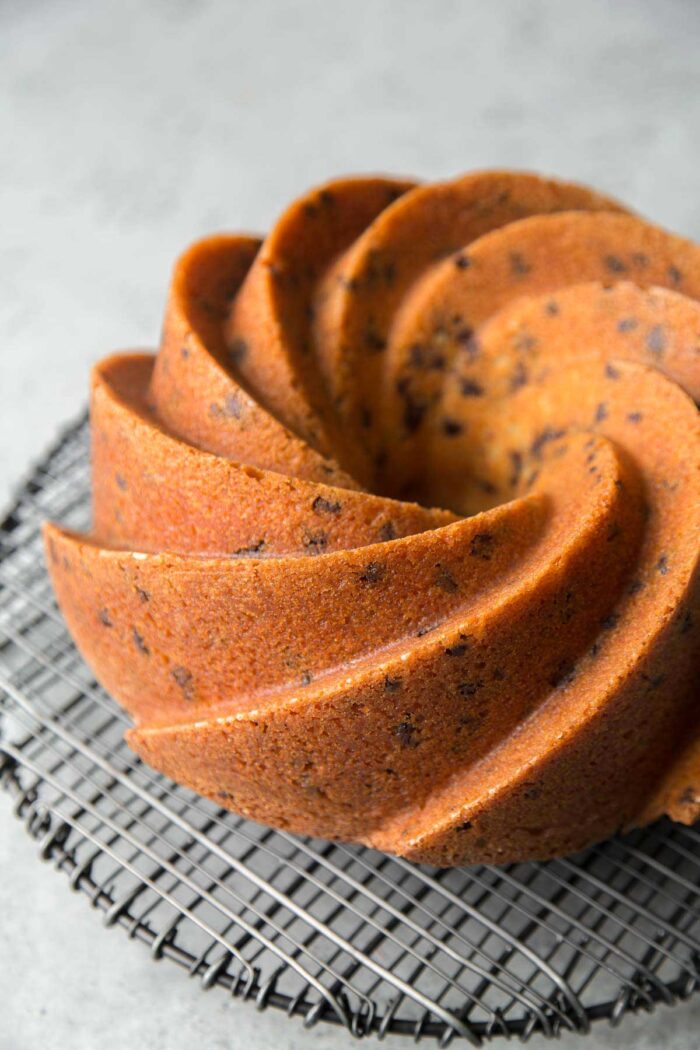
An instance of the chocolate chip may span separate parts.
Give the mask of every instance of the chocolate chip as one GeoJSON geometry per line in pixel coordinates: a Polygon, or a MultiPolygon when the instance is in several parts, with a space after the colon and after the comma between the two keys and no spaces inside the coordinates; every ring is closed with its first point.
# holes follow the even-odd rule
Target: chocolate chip
{"type": "Polygon", "coordinates": [[[658,357],[662,356],[667,346],[667,336],[664,326],[657,324],[652,327],[646,337],[646,344],[648,351],[658,357]]]}
{"type": "Polygon", "coordinates": [[[119,489],[123,491],[126,491],[128,487],[127,483],[123,476],[119,473],[115,473],[115,481],[119,489]]]}
{"type": "Polygon", "coordinates": [[[150,593],[142,587],[136,586],[135,589],[138,596],[142,603],[146,603],[150,601],[150,593]]]}
{"type": "Polygon", "coordinates": [[[310,550],[314,553],[320,553],[326,549],[328,541],[327,535],[324,531],[320,530],[313,532],[305,528],[302,541],[304,547],[310,550]]]}
{"type": "Polygon", "coordinates": [[[617,330],[622,333],[628,332],[634,330],[638,325],[638,319],[634,317],[626,317],[619,320],[617,324],[617,330]]]}
{"type": "Polygon", "coordinates": [[[193,677],[190,671],[181,665],[177,665],[172,668],[171,673],[174,680],[181,690],[183,694],[184,699],[191,701],[193,694],[193,677]]]}
{"type": "Polygon", "coordinates": [[[135,627],[132,627],[132,635],[134,643],[141,654],[146,655],[150,655],[150,650],[146,644],[143,637],[135,627]]]}
{"type": "Polygon", "coordinates": [[[464,655],[466,652],[468,647],[465,641],[446,647],[444,651],[447,656],[454,657],[458,657],[464,655]]]}
{"type": "Polygon", "coordinates": [[[461,682],[458,686],[458,692],[461,697],[466,698],[472,697],[482,689],[484,684],[480,678],[476,680],[470,680],[461,682]]]}
{"type": "Polygon", "coordinates": [[[610,363],[606,363],[605,368],[605,374],[609,379],[616,380],[620,378],[620,372],[615,366],[610,363]]]}
{"type": "Polygon", "coordinates": [[[353,277],[352,278],[348,278],[341,274],[338,278],[338,282],[348,293],[354,293],[358,291],[359,287],[359,283],[357,279],[353,277]]]}
{"type": "Polygon", "coordinates": [[[556,316],[560,313],[560,309],[559,305],[557,301],[552,299],[547,302],[545,306],[545,312],[550,316],[556,316]]]}
{"type": "Polygon", "coordinates": [[[600,620],[600,627],[606,630],[611,630],[619,623],[620,617],[618,613],[613,612],[600,620]]]}
{"type": "Polygon", "coordinates": [[[444,354],[434,348],[430,347],[426,348],[420,344],[414,344],[410,350],[410,363],[413,368],[440,372],[444,370],[447,362],[444,354]]]}
{"type": "Polygon", "coordinates": [[[242,412],[242,405],[238,396],[232,392],[226,395],[224,402],[223,414],[230,418],[240,419],[242,412]]]}
{"type": "Polygon", "coordinates": [[[515,487],[518,483],[522,474],[523,460],[522,453],[518,450],[509,450],[509,457],[511,465],[511,469],[508,481],[511,487],[515,487]]]}
{"type": "Polygon", "coordinates": [[[382,337],[373,329],[370,328],[366,330],[364,338],[365,345],[371,352],[376,353],[383,351],[386,347],[386,340],[382,337]]]}
{"type": "Polygon", "coordinates": [[[471,265],[471,261],[468,256],[464,253],[460,253],[454,257],[454,263],[457,268],[461,270],[467,270],[471,265]]]}
{"type": "Polygon", "coordinates": [[[487,561],[491,560],[495,541],[495,538],[492,533],[483,531],[475,534],[470,541],[469,550],[470,556],[487,561]]]}
{"type": "Polygon", "coordinates": [[[396,530],[393,522],[389,521],[383,524],[379,530],[379,534],[381,541],[386,542],[390,541],[396,538],[396,530]]]}
{"type": "Polygon", "coordinates": [[[302,686],[306,686],[310,684],[312,680],[312,675],[310,671],[306,670],[301,673],[300,677],[300,681],[302,686]]]}
{"type": "Polygon", "coordinates": [[[597,405],[594,418],[596,422],[600,423],[605,420],[608,416],[608,410],[607,403],[601,402],[597,405]]]}
{"type": "Polygon", "coordinates": [[[670,571],[668,564],[668,557],[666,554],[662,554],[657,561],[656,568],[660,575],[667,575],[670,571]]]}
{"type": "Polygon", "coordinates": [[[468,377],[463,377],[460,381],[460,391],[463,397],[479,397],[484,395],[484,387],[475,379],[468,377]]]}
{"type": "Polygon", "coordinates": [[[342,508],[342,503],[338,501],[329,500],[321,496],[317,496],[312,503],[312,508],[315,513],[327,513],[333,515],[338,514],[342,508]]]}
{"type": "Polygon", "coordinates": [[[608,255],[604,257],[604,264],[610,272],[621,273],[625,272],[627,268],[625,264],[618,256],[612,255],[608,255]]]}
{"type": "Polygon", "coordinates": [[[679,285],[683,278],[682,273],[678,267],[672,264],[667,267],[667,274],[670,282],[674,287],[679,285]]]}
{"type": "Polygon", "coordinates": [[[408,395],[405,400],[403,419],[404,426],[408,433],[413,433],[419,429],[424,418],[427,406],[423,402],[415,400],[412,396],[408,395]]]}
{"type": "Polygon", "coordinates": [[[683,635],[689,632],[694,627],[694,621],[690,611],[686,610],[682,615],[680,619],[680,624],[679,633],[683,635]]]}
{"type": "Polygon", "coordinates": [[[647,684],[650,690],[656,690],[662,685],[665,680],[666,676],[662,671],[653,675],[649,675],[645,673],[642,673],[641,677],[647,684]]]}
{"type": "Polygon", "coordinates": [[[549,683],[554,689],[570,683],[574,679],[576,672],[575,664],[571,661],[565,659],[560,662],[549,677],[549,683]]]}
{"type": "Polygon", "coordinates": [[[533,456],[537,456],[541,455],[542,450],[547,444],[560,439],[566,434],[566,429],[554,429],[551,425],[547,425],[534,439],[531,445],[530,451],[533,456]]]}
{"type": "Polygon", "coordinates": [[[447,593],[455,593],[459,590],[459,586],[453,575],[444,567],[439,562],[436,566],[436,573],[434,579],[435,585],[447,593]]]}
{"type": "Polygon", "coordinates": [[[263,538],[254,543],[240,548],[233,552],[234,556],[239,557],[253,556],[262,552],[266,546],[266,542],[263,538]]]}
{"type": "Polygon", "coordinates": [[[180,349],[181,358],[185,359],[185,360],[189,358],[190,352],[188,347],[184,346],[183,345],[180,349]]]}
{"type": "Polygon", "coordinates": [[[103,608],[98,612],[98,617],[103,626],[110,628],[114,625],[109,614],[107,610],[103,608]]]}
{"type": "Polygon", "coordinates": [[[414,748],[419,745],[419,741],[414,738],[417,732],[417,728],[408,718],[395,726],[393,731],[395,736],[397,736],[402,746],[409,748],[414,748]]]}
{"type": "Polygon", "coordinates": [[[405,428],[408,433],[414,433],[420,426],[424,418],[427,407],[424,401],[417,399],[410,389],[408,377],[402,377],[397,381],[396,386],[397,392],[404,402],[403,423],[405,428]]]}
{"type": "Polygon", "coordinates": [[[527,384],[529,379],[529,374],[524,362],[518,361],[509,378],[509,387],[511,392],[515,392],[527,384]]]}
{"type": "Polygon", "coordinates": [[[449,418],[444,418],[441,422],[441,427],[442,431],[446,436],[451,437],[456,436],[462,433],[464,429],[464,427],[462,423],[456,420],[449,418]]]}
{"type": "Polygon", "coordinates": [[[472,328],[465,326],[456,332],[455,339],[458,344],[461,351],[467,355],[471,362],[479,355],[480,347],[472,328]]]}
{"type": "Polygon", "coordinates": [[[643,415],[640,411],[635,411],[627,414],[627,419],[630,423],[637,424],[641,422],[643,415]]]}
{"type": "Polygon", "coordinates": [[[618,521],[613,521],[608,530],[607,537],[607,542],[612,542],[618,539],[622,534],[622,530],[618,521]]]}
{"type": "Polygon", "coordinates": [[[238,366],[245,360],[248,355],[249,349],[247,341],[241,337],[237,337],[232,340],[227,349],[227,355],[231,364],[238,366]]]}
{"type": "Polygon", "coordinates": [[[387,674],[384,679],[384,688],[386,692],[394,693],[400,690],[402,685],[402,680],[399,676],[393,677],[387,674]]]}
{"type": "Polygon", "coordinates": [[[384,471],[388,462],[388,454],[385,448],[379,448],[373,458],[375,466],[378,472],[384,471]]]}
{"type": "Polygon", "coordinates": [[[386,569],[386,565],[380,562],[372,561],[365,566],[363,571],[358,577],[361,582],[368,585],[373,586],[381,582],[385,575],[386,569]]]}
{"type": "Polygon", "coordinates": [[[644,588],[644,584],[642,580],[636,578],[631,580],[627,587],[627,595],[633,596],[641,592],[644,588]]]}
{"type": "Polygon", "coordinates": [[[512,274],[518,277],[524,276],[531,272],[531,267],[526,260],[522,253],[515,251],[510,253],[509,259],[512,274]]]}
{"type": "Polygon", "coordinates": [[[561,611],[561,619],[563,623],[569,623],[574,617],[576,612],[575,605],[575,597],[573,592],[569,589],[564,596],[564,606],[561,611]]]}

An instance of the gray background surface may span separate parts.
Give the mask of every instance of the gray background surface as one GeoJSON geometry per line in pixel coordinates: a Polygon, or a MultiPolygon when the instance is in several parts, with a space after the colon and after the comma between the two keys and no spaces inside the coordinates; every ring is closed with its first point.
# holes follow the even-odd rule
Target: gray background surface
{"type": "MultiPolygon", "coordinates": [[[[89,363],[113,347],[155,345],[171,262],[189,240],[214,229],[262,230],[296,192],[333,174],[374,169],[440,178],[473,167],[512,165],[590,181],[674,229],[700,236],[700,5],[691,0],[475,2],[391,0],[219,3],[202,0],[52,0],[0,0],[0,504],[64,419],[75,413],[85,398],[89,363]]],[[[70,894],[63,878],[37,862],[34,850],[0,795],[0,1050],[122,1048],[236,1050],[348,1047],[349,1037],[324,1026],[306,1034],[300,1024],[202,990],[166,963],[156,965],[121,933],[104,931],[84,900],[70,894]]],[[[619,1030],[598,1028],[586,1044],[571,1036],[561,1047],[696,1049],[700,1044],[700,998],[687,1005],[625,1022],[619,1030]]]]}

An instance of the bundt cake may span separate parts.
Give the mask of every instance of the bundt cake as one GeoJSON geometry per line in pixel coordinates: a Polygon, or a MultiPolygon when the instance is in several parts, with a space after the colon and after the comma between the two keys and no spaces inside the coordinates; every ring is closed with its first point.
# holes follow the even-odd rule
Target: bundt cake
{"type": "Polygon", "coordinates": [[[74,640],[98,679],[135,720],[127,740],[145,762],[220,804],[260,822],[317,836],[353,840],[436,866],[558,856],[665,813],[688,823],[700,816],[700,416],[700,247],[639,219],[605,196],[576,185],[498,170],[431,185],[381,177],[337,179],[293,202],[264,241],[229,234],[205,238],[184,253],[174,271],[159,353],[121,353],[100,362],[93,372],[91,413],[94,525],[88,536],[46,524],[47,561],[58,601],[74,640]]]}

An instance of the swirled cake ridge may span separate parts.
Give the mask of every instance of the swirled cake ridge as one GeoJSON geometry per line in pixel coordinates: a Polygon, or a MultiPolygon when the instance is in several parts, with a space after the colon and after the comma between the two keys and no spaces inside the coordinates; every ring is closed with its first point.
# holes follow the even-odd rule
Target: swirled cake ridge
{"type": "Polygon", "coordinates": [[[665,813],[687,823],[700,816],[700,541],[700,246],[638,218],[604,195],[574,184],[518,172],[484,171],[434,185],[378,176],[337,179],[293,201],[264,240],[238,235],[210,236],[188,248],[174,269],[159,352],[114,354],[94,366],[91,402],[93,526],[88,536],[45,525],[47,561],[59,605],[77,645],[100,682],[132,715],[129,743],[150,765],[228,808],[279,828],[350,840],[437,865],[558,856],[665,813]]]}

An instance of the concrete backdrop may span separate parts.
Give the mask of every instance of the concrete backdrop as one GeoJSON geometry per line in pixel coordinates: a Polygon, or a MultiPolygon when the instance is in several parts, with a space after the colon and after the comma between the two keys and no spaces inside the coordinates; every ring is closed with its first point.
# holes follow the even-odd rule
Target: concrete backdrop
{"type": "MultiPolygon", "coordinates": [[[[89,362],[112,348],[155,345],[171,262],[188,241],[214,229],[264,230],[293,194],[334,174],[372,169],[441,178],[474,167],[513,165],[590,181],[674,229],[700,237],[700,5],[692,0],[638,0],[634,3],[561,0],[432,0],[257,1],[167,0],[0,0],[0,503],[57,429],[85,400],[89,362]]],[[[116,931],[105,932],[83,898],[70,895],[65,880],[37,862],[34,847],[11,817],[7,799],[0,800],[0,1050],[118,1050],[122,1048],[236,1050],[349,1047],[347,1035],[322,1026],[310,1033],[277,1013],[257,1014],[251,1007],[201,989],[116,931]]],[[[627,1021],[616,1031],[598,1027],[586,1046],[696,1049],[700,1043],[700,999],[671,1011],[627,1021]]],[[[584,1044],[568,1037],[560,1045],[568,1050],[584,1044]]]]}

